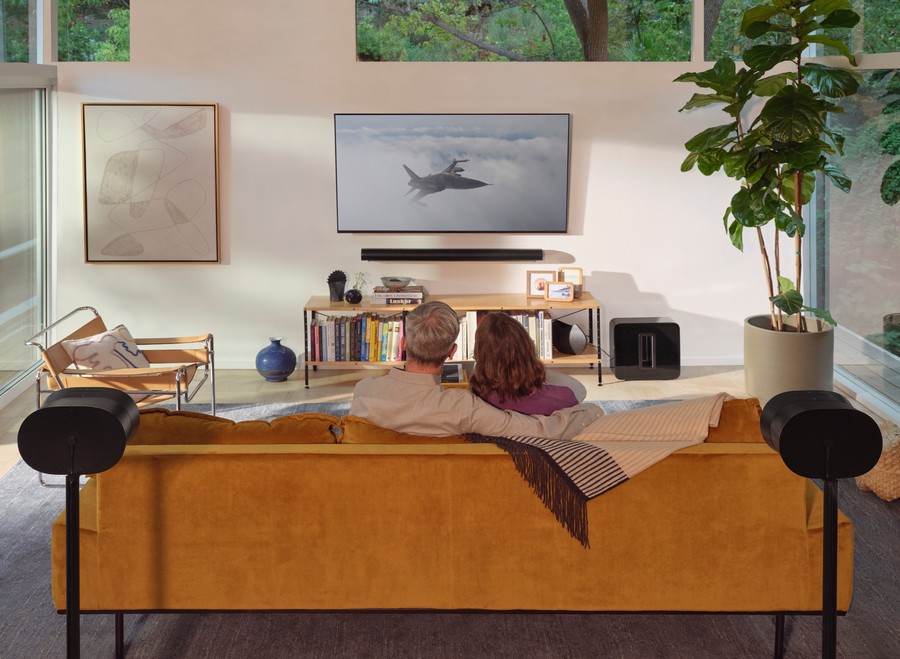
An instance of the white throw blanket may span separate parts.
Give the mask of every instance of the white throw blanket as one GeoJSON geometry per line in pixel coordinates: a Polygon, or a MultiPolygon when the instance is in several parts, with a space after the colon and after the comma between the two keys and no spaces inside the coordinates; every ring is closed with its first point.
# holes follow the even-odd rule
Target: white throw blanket
{"type": "Polygon", "coordinates": [[[584,545],[588,546],[586,502],[620,484],[679,449],[701,443],[707,438],[710,427],[718,425],[723,402],[731,396],[722,392],[714,396],[662,404],[607,415],[589,425],[582,433],[570,440],[533,437],[488,437],[480,435],[467,435],[471,441],[493,443],[510,453],[518,470],[565,527],[584,545]]]}

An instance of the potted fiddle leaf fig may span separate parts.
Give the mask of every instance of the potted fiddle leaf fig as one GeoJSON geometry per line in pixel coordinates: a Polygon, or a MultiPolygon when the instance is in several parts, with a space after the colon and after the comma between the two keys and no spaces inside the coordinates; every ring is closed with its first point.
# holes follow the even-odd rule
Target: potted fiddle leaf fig
{"type": "MultiPolygon", "coordinates": [[[[727,122],[705,129],[685,143],[689,153],[681,168],[685,172],[697,167],[705,176],[721,171],[739,184],[724,214],[724,227],[733,245],[743,251],[745,237],[754,236],[760,248],[770,313],[746,319],[745,332],[745,370],[748,392],[763,399],[787,389],[830,389],[833,375],[833,319],[827,311],[805,305],[802,295],[802,240],[806,230],[802,208],[813,198],[817,176],[848,192],[852,183],[835,162],[843,152],[843,136],[828,126],[828,114],[842,111],[833,100],[856,93],[860,77],[853,71],[804,61],[808,47],[819,44],[832,48],[855,66],[857,62],[844,41],[831,35],[858,24],[859,16],[852,9],[851,0],[773,0],[746,10],[739,31],[754,43],[743,52],[741,67],[731,57],[722,57],[710,70],[680,75],[675,81],[693,83],[707,91],[695,93],[681,110],[718,106],[727,116],[727,122]],[[825,345],[817,351],[827,353],[827,364],[788,363],[769,346],[748,345],[748,336],[754,329],[769,335],[821,335],[814,338],[825,345]],[[776,370],[776,383],[757,387],[751,361],[757,357],[763,359],[762,370],[776,370]],[[793,279],[782,273],[782,240],[793,241],[793,279]],[[783,37],[777,46],[762,42],[774,33],[783,37]],[[814,375],[812,386],[803,378],[814,375]]],[[[809,358],[798,339],[789,340],[788,354],[805,361],[809,358]]]]}

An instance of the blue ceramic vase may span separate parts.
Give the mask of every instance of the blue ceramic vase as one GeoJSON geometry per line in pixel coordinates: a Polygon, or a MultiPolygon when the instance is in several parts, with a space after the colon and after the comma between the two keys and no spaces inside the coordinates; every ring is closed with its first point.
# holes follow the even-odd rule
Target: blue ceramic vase
{"type": "Polygon", "coordinates": [[[293,350],[281,344],[283,337],[270,337],[270,345],[260,350],[256,357],[256,368],[258,372],[267,382],[284,382],[296,368],[297,358],[293,350]]]}

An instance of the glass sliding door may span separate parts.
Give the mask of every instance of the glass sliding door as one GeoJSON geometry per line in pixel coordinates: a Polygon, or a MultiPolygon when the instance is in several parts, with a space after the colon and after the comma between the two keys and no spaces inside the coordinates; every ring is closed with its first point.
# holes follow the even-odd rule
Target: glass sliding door
{"type": "Polygon", "coordinates": [[[39,358],[35,350],[24,345],[24,341],[35,333],[45,324],[47,303],[47,254],[48,124],[48,88],[17,89],[0,87],[0,283],[0,395],[31,371],[39,358]]]}
{"type": "Polygon", "coordinates": [[[841,166],[854,182],[849,195],[821,185],[816,224],[817,291],[820,306],[827,306],[839,324],[835,334],[835,373],[896,410],[900,403],[900,243],[900,112],[900,69],[864,70],[859,94],[839,101],[845,112],[836,116],[835,127],[847,137],[841,166]]]}

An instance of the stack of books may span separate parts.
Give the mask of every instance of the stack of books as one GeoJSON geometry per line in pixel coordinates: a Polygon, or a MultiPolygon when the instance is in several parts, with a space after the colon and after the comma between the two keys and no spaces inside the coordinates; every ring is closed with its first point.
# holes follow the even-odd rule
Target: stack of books
{"type": "Polygon", "coordinates": [[[373,302],[388,304],[406,305],[413,304],[419,304],[424,300],[425,294],[424,286],[413,285],[400,289],[392,289],[385,286],[375,286],[371,298],[373,302]]]}

